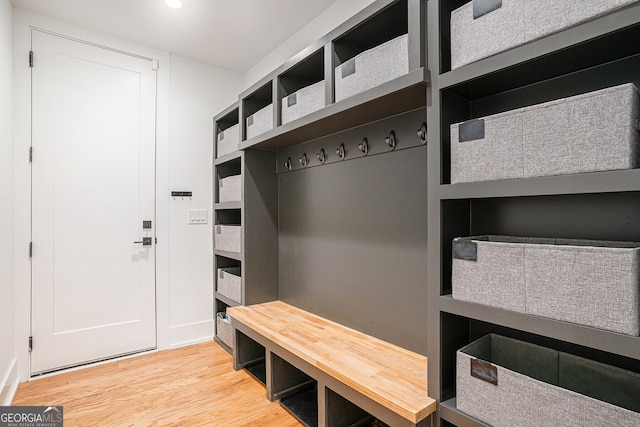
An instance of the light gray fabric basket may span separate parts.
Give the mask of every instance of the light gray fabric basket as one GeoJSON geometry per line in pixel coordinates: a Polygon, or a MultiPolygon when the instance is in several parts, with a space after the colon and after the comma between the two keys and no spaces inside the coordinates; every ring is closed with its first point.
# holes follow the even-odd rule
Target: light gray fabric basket
{"type": "Polygon", "coordinates": [[[282,125],[292,121],[321,109],[325,107],[325,81],[323,80],[314,84],[305,87],[282,99],[282,125]]]}
{"type": "Polygon", "coordinates": [[[634,336],[640,335],[640,243],[595,241],[563,239],[522,238],[502,236],[480,236],[454,239],[453,246],[452,279],[452,297],[457,299],[602,329],[634,336]]]}
{"type": "Polygon", "coordinates": [[[231,252],[240,253],[242,246],[242,240],[241,236],[242,232],[242,227],[239,225],[216,225],[215,230],[214,239],[215,249],[231,252]]]}
{"type": "Polygon", "coordinates": [[[235,175],[224,178],[218,179],[219,186],[218,199],[219,203],[233,202],[237,201],[241,201],[242,188],[242,184],[243,180],[241,175],[235,175]]]}
{"type": "Polygon", "coordinates": [[[558,175],[633,168],[638,167],[640,134],[637,129],[640,116],[640,101],[637,88],[632,84],[625,84],[576,96],[553,101],[451,125],[451,183],[473,182],[504,179],[558,175]]]}
{"type": "Polygon", "coordinates": [[[506,50],[548,35],[636,2],[639,0],[564,0],[474,0],[453,11],[451,15],[451,68],[455,69],[506,50]]]}
{"type": "Polygon", "coordinates": [[[218,268],[217,291],[221,294],[239,303],[242,303],[242,288],[241,267],[226,267],[224,268],[218,268]]]}
{"type": "Polygon", "coordinates": [[[405,34],[366,51],[347,61],[335,68],[335,101],[337,102],[392,80],[408,73],[409,69],[408,60],[408,35],[405,34]]]}
{"type": "Polygon", "coordinates": [[[634,427],[640,425],[640,375],[635,373],[543,347],[497,335],[490,334],[457,351],[456,397],[457,409],[495,427],[517,427],[544,426],[565,427],[598,426],[634,427]]]}
{"type": "Polygon", "coordinates": [[[229,347],[233,348],[233,328],[229,316],[224,312],[218,312],[216,318],[216,336],[224,343],[229,347]]]}
{"type": "Polygon", "coordinates": [[[247,139],[250,139],[268,131],[273,129],[273,104],[269,104],[246,119],[246,133],[247,139]]]}
{"type": "Polygon", "coordinates": [[[217,138],[217,150],[216,154],[217,158],[230,154],[238,150],[239,146],[240,136],[240,132],[239,123],[228,128],[223,131],[218,133],[217,138]]]}

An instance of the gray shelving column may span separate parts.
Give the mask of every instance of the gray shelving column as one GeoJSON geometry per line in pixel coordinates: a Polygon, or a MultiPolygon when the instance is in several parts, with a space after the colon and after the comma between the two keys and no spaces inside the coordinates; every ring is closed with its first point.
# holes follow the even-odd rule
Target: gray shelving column
{"type": "Polygon", "coordinates": [[[456,407],[456,351],[486,334],[495,333],[577,355],[634,372],[640,372],[640,338],[458,300],[452,298],[452,240],[456,237],[486,234],[623,241],[640,241],[640,225],[634,219],[640,211],[640,169],[493,181],[451,184],[451,150],[450,125],[465,121],[631,82],[640,87],[640,47],[627,42],[640,37],[640,4],[635,4],[456,69],[451,70],[450,25],[451,12],[469,1],[428,1],[428,64],[433,73],[431,101],[427,112],[430,147],[428,174],[428,317],[429,395],[439,402],[437,426],[473,427],[486,425],[460,411],[456,407]]]}
{"type": "Polygon", "coordinates": [[[238,305],[248,305],[278,299],[277,252],[277,178],[274,171],[275,154],[256,150],[238,151],[243,129],[239,119],[242,110],[237,102],[214,117],[215,152],[213,177],[214,185],[214,296],[214,308],[216,315],[216,340],[230,352],[232,344],[231,327],[226,315],[226,308],[238,305]],[[218,227],[227,225],[240,226],[239,244],[230,250],[230,238],[223,239],[226,246],[216,245],[218,227]],[[227,145],[230,138],[234,138],[234,149],[227,145]],[[232,197],[228,200],[229,186],[232,186],[232,197]]]}
{"type": "Polygon", "coordinates": [[[228,307],[241,304],[241,290],[243,286],[243,276],[241,272],[243,265],[242,250],[230,251],[215,241],[222,236],[216,236],[217,232],[222,230],[218,227],[232,222],[240,226],[243,207],[243,199],[238,187],[238,180],[242,180],[243,158],[242,152],[237,150],[241,139],[240,126],[238,118],[239,111],[237,103],[220,112],[213,120],[214,132],[213,188],[214,212],[213,240],[214,274],[214,312],[216,316],[215,340],[231,352],[232,339],[231,326],[225,312],[228,307]],[[221,195],[220,186],[226,182],[228,187],[231,180],[235,180],[231,193],[227,192],[225,196],[221,195]]]}

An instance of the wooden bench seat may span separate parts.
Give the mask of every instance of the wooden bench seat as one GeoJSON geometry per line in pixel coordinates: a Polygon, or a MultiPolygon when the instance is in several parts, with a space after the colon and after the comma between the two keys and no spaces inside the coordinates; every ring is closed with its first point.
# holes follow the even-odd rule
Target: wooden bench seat
{"type": "Polygon", "coordinates": [[[338,324],[280,301],[249,306],[228,308],[234,329],[255,332],[280,348],[294,355],[315,368],[408,421],[407,425],[417,425],[435,411],[436,402],[427,395],[427,357],[418,354],[338,324]]]}

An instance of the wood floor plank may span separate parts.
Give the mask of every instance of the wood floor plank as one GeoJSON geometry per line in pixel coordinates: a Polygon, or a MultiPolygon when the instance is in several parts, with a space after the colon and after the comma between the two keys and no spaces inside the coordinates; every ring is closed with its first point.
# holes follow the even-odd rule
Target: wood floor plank
{"type": "Polygon", "coordinates": [[[296,427],[302,425],[276,402],[268,402],[264,387],[244,371],[232,371],[232,357],[215,342],[209,342],[192,346],[160,352],[36,380],[20,384],[13,403],[17,406],[44,405],[64,405],[64,425],[75,426],[258,426],[296,427]]]}

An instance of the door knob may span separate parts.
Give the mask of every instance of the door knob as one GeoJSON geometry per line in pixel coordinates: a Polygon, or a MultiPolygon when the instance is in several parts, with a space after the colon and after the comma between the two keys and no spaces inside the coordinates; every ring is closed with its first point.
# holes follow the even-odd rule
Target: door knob
{"type": "Polygon", "coordinates": [[[151,246],[152,244],[152,238],[150,237],[143,237],[142,241],[134,241],[133,243],[137,244],[141,244],[144,246],[151,246]]]}

